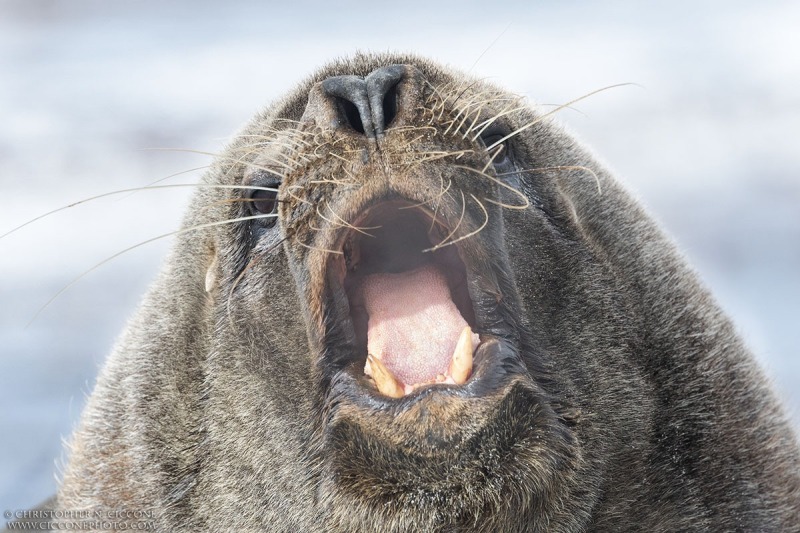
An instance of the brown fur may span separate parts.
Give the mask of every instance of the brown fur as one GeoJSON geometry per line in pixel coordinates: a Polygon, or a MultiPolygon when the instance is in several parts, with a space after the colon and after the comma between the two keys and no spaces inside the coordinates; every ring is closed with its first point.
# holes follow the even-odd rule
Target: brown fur
{"type": "MultiPolygon", "coordinates": [[[[62,508],[155,509],[159,531],[685,531],[787,531],[800,529],[800,462],[797,442],[763,375],[716,303],[655,224],[592,156],[535,106],[522,106],[514,95],[416,57],[360,55],[324,68],[254,119],[205,176],[206,184],[258,185],[266,177],[281,176],[279,222],[273,229],[251,220],[182,233],[166,265],[104,367],[75,436],[58,500],[62,508]],[[333,357],[339,325],[333,323],[325,277],[340,235],[374,199],[391,194],[428,206],[454,230],[451,240],[476,274],[469,289],[476,307],[498,313],[510,327],[478,331],[505,366],[482,394],[426,394],[419,402],[358,396],[361,384],[333,357]],[[413,64],[416,74],[403,85],[397,118],[378,145],[331,125],[332,111],[317,82],[334,75],[365,75],[386,64],[413,64]],[[483,121],[496,115],[507,132],[531,125],[507,141],[512,173],[498,177],[486,149],[475,137],[483,121]],[[203,290],[208,269],[214,282],[210,293],[203,290]]],[[[247,215],[242,189],[199,189],[185,218],[184,228],[247,215]]]]}

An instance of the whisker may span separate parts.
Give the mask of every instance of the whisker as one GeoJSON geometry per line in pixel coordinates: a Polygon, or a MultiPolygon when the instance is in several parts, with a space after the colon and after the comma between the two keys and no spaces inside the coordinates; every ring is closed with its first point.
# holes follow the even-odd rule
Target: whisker
{"type": "Polygon", "coordinates": [[[440,159],[451,156],[455,156],[457,159],[466,154],[473,153],[473,150],[467,149],[468,150],[448,151],[436,151],[414,152],[414,155],[419,155],[424,156],[414,162],[420,164],[426,162],[440,159]]]}
{"type": "Polygon", "coordinates": [[[294,189],[305,189],[305,187],[300,185],[292,185],[286,188],[288,193],[291,197],[299,202],[304,203],[311,205],[312,205],[312,203],[295,195],[292,191],[294,189]]]}
{"type": "Polygon", "coordinates": [[[502,152],[504,147],[500,146],[497,150],[495,150],[493,154],[492,153],[490,157],[486,164],[483,168],[481,172],[484,174],[493,163],[496,157],[502,152]]]}
{"type": "MultiPolygon", "coordinates": [[[[490,94],[486,92],[482,92],[474,95],[466,105],[465,108],[473,108],[477,107],[477,111],[470,127],[467,129],[462,138],[466,138],[474,125],[480,119],[483,108],[495,103],[511,101],[516,101],[520,99],[520,97],[508,98],[510,97],[504,95],[498,96],[495,94],[490,94]]],[[[472,111],[464,117],[459,125],[454,131],[459,131],[463,127],[466,121],[472,114],[472,111]]]]}
{"type": "MultiPolygon", "coordinates": [[[[333,215],[337,219],[342,222],[337,222],[328,218],[321,213],[319,205],[316,206],[315,209],[318,216],[330,224],[334,227],[340,227],[344,226],[370,237],[375,237],[359,228],[354,226],[350,224],[343,219],[335,213],[332,209],[328,203],[324,204],[327,208],[333,215]]],[[[374,227],[369,229],[375,229],[374,227]]]]}
{"type": "Polygon", "coordinates": [[[476,135],[471,138],[472,142],[476,141],[485,130],[492,125],[495,121],[504,116],[512,113],[526,108],[526,106],[519,106],[514,108],[507,108],[503,111],[488,119],[477,126],[477,127],[481,128],[477,131],[476,135]]]}
{"type": "Polygon", "coordinates": [[[452,179],[448,179],[448,183],[446,187],[444,185],[444,177],[440,175],[440,194],[437,196],[430,228],[429,231],[433,231],[436,222],[438,217],[438,210],[441,205],[441,200],[449,190],[452,185],[452,179]]]}
{"type": "MultiPolygon", "coordinates": [[[[252,203],[258,201],[258,199],[252,198],[229,198],[208,203],[200,207],[196,212],[200,214],[204,213],[215,207],[228,204],[241,203],[252,203]]],[[[285,203],[286,200],[275,199],[274,201],[278,203],[285,203]]]]}
{"type": "Polygon", "coordinates": [[[489,219],[489,215],[487,210],[480,200],[471,193],[470,195],[476,203],[477,203],[484,213],[484,222],[475,230],[450,242],[445,244],[441,243],[438,245],[426,250],[423,250],[423,252],[432,251],[451,245],[471,237],[477,234],[485,228],[488,223],[489,219]]]}
{"type": "Polygon", "coordinates": [[[477,122],[480,118],[481,116],[481,112],[479,112],[483,109],[483,105],[475,115],[475,117],[470,125],[462,136],[462,139],[466,140],[466,139],[469,134],[474,128],[477,122]]]}
{"type": "Polygon", "coordinates": [[[437,196],[430,227],[428,232],[432,232],[434,228],[438,218],[438,210],[441,205],[441,200],[449,190],[452,185],[452,180],[448,178],[448,183],[446,187],[444,187],[443,176],[440,180],[440,194],[437,196]]]}
{"type": "Polygon", "coordinates": [[[168,237],[217,226],[250,220],[276,217],[278,214],[262,214],[218,221],[196,225],[188,228],[184,228],[157,236],[146,240],[124,249],[108,257],[82,273],[61,289],[40,308],[26,325],[26,328],[31,325],[42,312],[57,298],[84,277],[98,268],[123,254],[147,244],[168,237]]]}
{"type": "Polygon", "coordinates": [[[420,134],[402,145],[402,146],[398,147],[398,150],[404,150],[408,149],[411,145],[415,143],[421,139],[424,138],[424,134],[420,134]]]}
{"type": "MultiPolygon", "coordinates": [[[[263,159],[282,167],[285,171],[290,172],[297,168],[301,163],[284,153],[278,154],[283,156],[283,160],[271,156],[265,155],[261,149],[265,145],[247,145],[241,147],[241,150],[230,150],[234,153],[238,153],[243,152],[241,156],[237,159],[221,154],[217,157],[246,164],[251,164],[243,158],[253,154],[258,154],[257,159],[263,159]]],[[[280,146],[291,151],[295,151],[294,147],[289,146],[279,143],[272,143],[267,146],[275,145],[280,146]]]]}
{"type": "MultiPolygon", "coordinates": [[[[445,136],[450,132],[450,130],[460,118],[462,113],[466,113],[466,109],[470,108],[471,102],[467,101],[466,105],[456,108],[456,114],[449,123],[448,127],[443,131],[442,135],[445,136]]],[[[454,131],[458,129],[455,127],[454,131]]]]}
{"type": "Polygon", "coordinates": [[[485,105],[495,100],[494,98],[487,98],[485,93],[472,94],[469,99],[461,106],[457,108],[457,113],[450,125],[443,133],[443,136],[447,134],[456,121],[464,115],[459,126],[453,129],[454,135],[462,127],[471,114],[470,110],[477,107],[479,111],[485,105]]]}
{"type": "Polygon", "coordinates": [[[44,213],[20,225],[13,228],[0,236],[1,239],[39,220],[51,215],[79,205],[85,203],[110,196],[144,190],[156,190],[174,188],[191,187],[200,188],[264,190],[274,192],[279,192],[276,188],[253,186],[238,185],[194,184],[173,184],[169,185],[153,185],[112,191],[80,200],[44,213]]]}
{"type": "MultiPolygon", "coordinates": [[[[477,105],[477,109],[475,112],[475,117],[473,120],[473,124],[481,116],[481,112],[487,104],[485,100],[484,102],[479,102],[475,105],[477,105]]],[[[463,118],[461,122],[458,126],[454,131],[454,134],[460,131],[470,117],[472,113],[465,113],[463,118]]],[[[465,138],[468,133],[462,134],[462,138],[465,138]]]]}
{"type": "Polygon", "coordinates": [[[444,97],[437,87],[432,84],[427,78],[423,78],[423,82],[430,88],[432,92],[426,97],[425,104],[428,104],[432,99],[435,94],[438,98],[438,102],[435,102],[431,109],[432,115],[435,115],[436,109],[440,102],[444,100],[444,97]]]}
{"type": "MultiPolygon", "coordinates": [[[[585,117],[589,116],[586,113],[574,107],[570,106],[565,106],[565,109],[572,111],[585,117]]],[[[563,104],[536,103],[537,107],[556,107],[563,106],[563,104]]],[[[631,85],[636,85],[635,83],[631,85]]]]}
{"type": "Polygon", "coordinates": [[[383,226],[365,227],[360,228],[348,222],[343,218],[336,213],[330,205],[329,203],[325,203],[327,208],[335,218],[342,222],[339,224],[354,230],[367,236],[374,238],[374,235],[368,233],[363,230],[367,230],[378,229],[383,226]]]}
{"type": "Polygon", "coordinates": [[[478,63],[491,48],[501,39],[510,28],[513,22],[509,22],[508,24],[502,32],[487,46],[474,62],[470,68],[467,72],[471,72],[475,68],[478,63]]]}
{"type": "Polygon", "coordinates": [[[293,157],[288,156],[286,153],[279,153],[286,160],[282,163],[279,159],[264,156],[262,153],[260,156],[278,164],[289,164],[292,168],[299,166],[300,162],[294,157],[298,157],[304,159],[306,163],[310,160],[302,154],[295,153],[299,150],[299,145],[283,140],[274,140],[257,143],[246,144],[228,149],[231,153],[241,154],[245,157],[254,153],[260,153],[261,149],[275,147],[279,147],[291,152],[293,157]]]}
{"type": "Polygon", "coordinates": [[[404,126],[391,127],[395,132],[408,131],[415,131],[430,130],[435,133],[439,131],[438,129],[432,126],[417,126],[408,125],[404,126]]]}
{"type": "MultiPolygon", "coordinates": [[[[457,168],[461,168],[478,174],[493,181],[499,185],[513,192],[524,200],[524,205],[512,207],[515,209],[525,210],[529,207],[530,203],[527,197],[520,191],[487,173],[483,172],[471,167],[459,165],[453,165],[457,168]]],[[[489,201],[487,198],[483,200],[489,201]]]]}
{"type": "MultiPolygon", "coordinates": [[[[247,165],[251,165],[273,173],[278,173],[271,169],[255,165],[251,162],[240,158],[231,157],[224,154],[204,151],[191,149],[171,148],[150,148],[151,151],[167,151],[174,152],[191,153],[213,157],[247,165]]],[[[267,157],[268,160],[282,167],[287,171],[292,171],[293,167],[285,163],[270,157],[267,157]]],[[[248,152],[248,154],[253,153],[256,151],[248,152]]]]}
{"type": "MultiPolygon", "coordinates": [[[[450,104],[451,108],[461,109],[457,107],[457,103],[461,98],[461,97],[465,95],[467,91],[476,85],[486,80],[485,78],[475,80],[471,83],[465,87],[463,89],[458,95],[450,104]]],[[[456,117],[460,116],[460,110],[456,117]]]]}
{"type": "Polygon", "coordinates": [[[398,210],[412,209],[420,207],[424,205],[428,204],[435,199],[437,200],[441,198],[449,189],[452,184],[452,180],[448,180],[448,184],[447,188],[440,187],[440,192],[436,196],[431,198],[427,200],[406,206],[399,207],[398,210]]]}
{"type": "Polygon", "coordinates": [[[324,179],[320,180],[310,180],[306,183],[313,184],[333,184],[346,186],[355,185],[355,181],[351,179],[350,181],[339,180],[333,179],[324,179]]]}
{"type": "Polygon", "coordinates": [[[463,221],[465,215],[466,209],[466,203],[463,191],[459,191],[461,195],[462,201],[462,209],[460,217],[458,222],[455,227],[453,227],[449,234],[443,239],[438,244],[431,248],[423,251],[424,252],[429,250],[433,251],[443,246],[456,232],[460,226],[463,221]]]}
{"type": "Polygon", "coordinates": [[[309,245],[305,244],[295,237],[294,242],[308,249],[313,250],[336,254],[343,255],[343,251],[332,250],[316,247],[309,245]]]}
{"type": "Polygon", "coordinates": [[[304,123],[300,121],[286,118],[276,118],[275,117],[274,122],[283,122],[292,123],[300,125],[303,125],[304,123]]]}
{"type": "MultiPolygon", "coordinates": [[[[211,165],[206,165],[197,167],[174,173],[149,183],[145,186],[152,186],[177,176],[193,172],[210,168],[211,165]]],[[[125,196],[117,200],[120,201],[126,199],[135,194],[135,192],[132,192],[125,196]]]]}
{"type": "Polygon", "coordinates": [[[579,97],[559,106],[553,110],[548,112],[505,136],[486,148],[491,149],[529,128],[548,117],[571,105],[588,98],[594,95],[611,89],[634,84],[630,83],[622,83],[601,88],[579,97]]]}
{"type": "MultiPolygon", "coordinates": [[[[308,132],[295,128],[280,129],[268,127],[264,127],[263,129],[272,133],[276,136],[288,136],[292,141],[304,144],[308,146],[310,143],[304,139],[312,135],[308,132]]],[[[238,136],[241,138],[250,138],[250,137],[269,141],[275,138],[267,135],[259,134],[247,134],[238,136]]]]}

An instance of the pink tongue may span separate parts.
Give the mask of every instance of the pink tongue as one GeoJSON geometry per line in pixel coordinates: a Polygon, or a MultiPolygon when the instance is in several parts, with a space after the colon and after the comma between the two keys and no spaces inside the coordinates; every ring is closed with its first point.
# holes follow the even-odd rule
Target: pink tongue
{"type": "Polygon", "coordinates": [[[368,315],[368,352],[383,362],[396,378],[408,385],[433,381],[438,374],[446,374],[459,336],[467,324],[452,301],[445,278],[435,267],[428,265],[412,271],[397,274],[383,273],[367,276],[362,285],[365,305],[368,315]]]}

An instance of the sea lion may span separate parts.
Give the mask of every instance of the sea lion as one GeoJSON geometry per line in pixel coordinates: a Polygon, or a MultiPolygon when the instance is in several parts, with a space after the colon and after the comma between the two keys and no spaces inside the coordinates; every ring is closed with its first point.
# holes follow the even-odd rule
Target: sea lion
{"type": "Polygon", "coordinates": [[[194,197],[170,257],[103,368],[74,437],[58,496],[59,509],[120,509],[147,511],[158,531],[744,531],[788,530],[800,528],[800,457],[797,441],[764,377],[727,318],[657,225],[590,154],[552,120],[553,110],[527,104],[495,86],[411,55],[358,55],[323,68],[251,121],[213,165],[194,197]]]}

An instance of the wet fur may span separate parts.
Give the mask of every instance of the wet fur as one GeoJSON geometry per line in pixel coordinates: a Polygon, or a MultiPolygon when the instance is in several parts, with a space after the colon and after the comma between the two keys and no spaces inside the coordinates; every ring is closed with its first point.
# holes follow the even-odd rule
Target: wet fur
{"type": "MultiPolygon", "coordinates": [[[[61,508],[155,509],[160,531],[410,531],[414,530],[549,531],[784,531],[800,529],[800,464],[797,441],[766,381],[729,321],[666,236],[593,157],[534,106],[520,108],[519,100],[487,84],[414,57],[361,55],[329,65],[256,117],[213,166],[204,180],[212,184],[249,184],[264,173],[283,176],[279,232],[263,232],[249,221],[183,234],[102,371],[74,438],[59,497],[61,508]],[[463,221],[453,238],[476,232],[458,243],[468,255],[502,270],[488,283],[502,292],[494,303],[515,320],[529,381],[511,380],[501,394],[469,404],[433,403],[425,414],[411,409],[397,417],[331,400],[340,383],[318,333],[331,325],[322,306],[325,267],[335,245],[336,231],[376,195],[382,186],[434,208],[449,221],[463,221]],[[363,75],[392,62],[417,66],[431,85],[418,87],[423,121],[410,125],[364,167],[359,142],[323,128],[299,125],[317,81],[339,73],[363,75]],[[501,119],[511,130],[532,124],[508,142],[518,165],[511,184],[525,195],[523,199],[491,179],[490,155],[472,140],[478,124],[505,111],[501,119]],[[452,165],[471,166],[448,185],[442,177],[452,165]],[[209,267],[217,280],[210,294],[203,289],[209,267]],[[436,446],[457,437],[462,447],[436,446]]],[[[183,227],[243,216],[240,191],[204,189],[196,193],[183,227]]]]}

